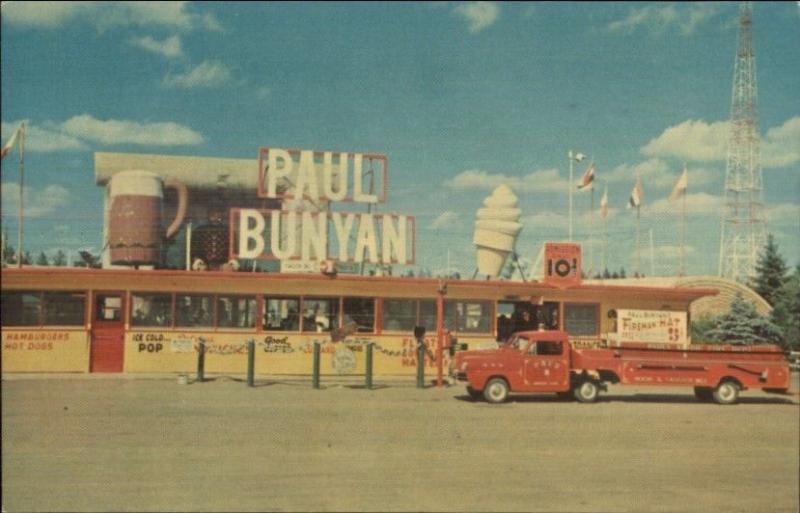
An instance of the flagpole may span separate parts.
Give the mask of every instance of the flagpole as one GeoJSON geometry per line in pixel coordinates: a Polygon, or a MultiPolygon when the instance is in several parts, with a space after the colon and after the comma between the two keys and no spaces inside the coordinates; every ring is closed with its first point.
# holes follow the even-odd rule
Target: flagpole
{"type": "Polygon", "coordinates": [[[568,153],[569,167],[568,196],[569,206],[569,216],[568,237],[568,241],[571,242],[573,234],[573,196],[572,192],[573,182],[573,153],[570,149],[568,153]]]}
{"type": "Polygon", "coordinates": [[[593,229],[594,219],[594,182],[592,182],[591,188],[590,217],[590,230],[589,245],[590,267],[590,274],[594,272],[594,233],[593,229]]]}
{"type": "Polygon", "coordinates": [[[23,264],[23,218],[24,198],[23,194],[24,184],[24,148],[26,135],[25,124],[23,121],[20,128],[20,139],[19,143],[20,153],[19,194],[19,202],[18,239],[18,254],[17,263],[19,268],[21,268],[23,264]]]}
{"type": "Polygon", "coordinates": [[[635,275],[639,275],[640,265],[640,204],[635,207],[637,212],[636,219],[635,243],[636,247],[635,254],[636,262],[635,275]]]}
{"type": "MultiPolygon", "coordinates": [[[[683,192],[682,205],[681,240],[681,247],[680,245],[681,255],[680,272],[679,276],[684,276],[686,271],[685,266],[685,248],[686,226],[687,220],[686,197],[688,193],[688,180],[687,183],[687,188],[683,192]]],[[[687,173],[686,164],[684,164],[684,173],[687,173]]]]}

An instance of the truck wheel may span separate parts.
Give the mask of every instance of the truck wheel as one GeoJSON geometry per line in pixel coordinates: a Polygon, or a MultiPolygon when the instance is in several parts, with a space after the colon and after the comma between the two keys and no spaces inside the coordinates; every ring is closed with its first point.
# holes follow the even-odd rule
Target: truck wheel
{"type": "Polygon", "coordinates": [[[709,402],[713,400],[713,389],[709,387],[694,387],[694,394],[697,399],[702,402],[709,402]]]}
{"type": "Polygon", "coordinates": [[[508,398],[509,390],[507,382],[501,378],[492,378],[486,385],[483,392],[484,398],[490,403],[502,403],[508,398]]]}
{"type": "Polygon", "coordinates": [[[713,392],[713,399],[717,404],[726,405],[736,404],[739,396],[739,387],[735,382],[729,381],[724,381],[715,388],[713,392]]]}
{"type": "Polygon", "coordinates": [[[482,396],[482,392],[474,389],[473,387],[469,386],[468,385],[466,389],[470,398],[474,400],[478,399],[482,396]]]}
{"type": "Polygon", "coordinates": [[[576,385],[573,391],[574,396],[579,402],[588,403],[594,402],[597,400],[599,393],[599,389],[598,385],[595,381],[588,380],[580,382],[576,385]]]}

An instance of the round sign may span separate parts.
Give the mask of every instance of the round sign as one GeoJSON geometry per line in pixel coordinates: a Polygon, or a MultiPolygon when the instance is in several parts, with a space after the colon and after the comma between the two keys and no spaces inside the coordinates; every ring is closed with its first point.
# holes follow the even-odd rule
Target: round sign
{"type": "Polygon", "coordinates": [[[571,266],[565,259],[561,259],[556,262],[555,267],[555,272],[561,277],[565,277],[569,274],[571,270],[571,266]]]}

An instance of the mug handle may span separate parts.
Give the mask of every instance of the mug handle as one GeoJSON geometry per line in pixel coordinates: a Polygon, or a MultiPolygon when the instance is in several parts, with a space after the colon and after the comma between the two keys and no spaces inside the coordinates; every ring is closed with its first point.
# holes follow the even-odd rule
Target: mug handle
{"type": "Polygon", "coordinates": [[[164,187],[173,189],[176,191],[178,198],[178,205],[175,218],[166,231],[166,238],[168,239],[175,235],[181,226],[185,218],[188,205],[188,191],[185,185],[181,182],[173,178],[169,178],[164,181],[164,187]]]}

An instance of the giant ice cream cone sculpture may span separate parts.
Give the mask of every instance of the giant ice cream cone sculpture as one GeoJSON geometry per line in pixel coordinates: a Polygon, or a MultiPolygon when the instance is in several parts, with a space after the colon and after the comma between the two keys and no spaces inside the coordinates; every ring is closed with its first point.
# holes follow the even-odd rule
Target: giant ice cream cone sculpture
{"type": "Polygon", "coordinates": [[[514,249],[516,239],[522,227],[518,220],[522,211],[517,207],[517,198],[510,188],[504,185],[500,185],[483,202],[484,208],[479,209],[477,213],[476,227],[473,240],[477,250],[477,266],[480,273],[495,277],[499,275],[508,256],[514,249]]]}

